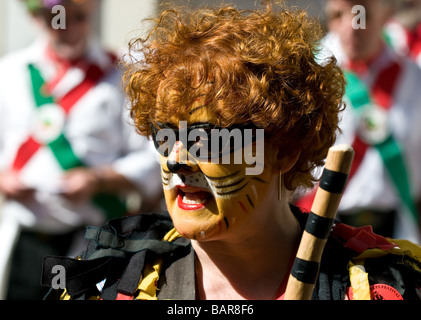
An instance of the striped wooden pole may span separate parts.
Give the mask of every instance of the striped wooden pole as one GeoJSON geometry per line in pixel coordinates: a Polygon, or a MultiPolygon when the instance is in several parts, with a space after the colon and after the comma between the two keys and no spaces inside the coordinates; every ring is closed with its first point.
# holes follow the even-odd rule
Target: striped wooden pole
{"type": "Polygon", "coordinates": [[[338,145],[330,148],[326,160],[325,166],[307,222],[288,281],[285,296],[285,300],[310,300],[318,277],[321,258],[326,242],[331,230],[342,195],[347,181],[354,155],[354,151],[350,145],[338,145]]]}

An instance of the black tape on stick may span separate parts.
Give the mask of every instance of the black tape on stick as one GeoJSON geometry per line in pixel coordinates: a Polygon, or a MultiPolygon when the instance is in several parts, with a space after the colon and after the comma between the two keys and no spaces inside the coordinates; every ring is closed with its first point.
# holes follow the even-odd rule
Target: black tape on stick
{"type": "Polygon", "coordinates": [[[330,170],[325,168],[322,175],[320,183],[320,187],[326,191],[336,194],[339,194],[343,192],[345,188],[348,176],[349,175],[341,172],[330,171],[332,170],[330,170]]]}
{"type": "Polygon", "coordinates": [[[299,258],[296,258],[293,267],[291,271],[291,275],[295,277],[298,281],[309,284],[315,284],[316,282],[319,271],[320,264],[317,262],[303,260],[299,258]]]}
{"type": "Polygon", "coordinates": [[[327,239],[331,231],[333,223],[334,223],[334,219],[326,218],[327,217],[322,217],[312,212],[310,212],[305,228],[305,231],[314,236],[320,239],[327,239]]]}

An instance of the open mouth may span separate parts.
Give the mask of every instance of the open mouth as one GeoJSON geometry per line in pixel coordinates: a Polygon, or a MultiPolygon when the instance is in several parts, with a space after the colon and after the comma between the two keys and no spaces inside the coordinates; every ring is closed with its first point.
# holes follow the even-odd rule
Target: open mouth
{"type": "Polygon", "coordinates": [[[184,210],[197,210],[203,208],[209,201],[213,199],[213,195],[209,192],[202,189],[197,188],[193,187],[184,187],[177,187],[177,201],[178,207],[184,210]]]}

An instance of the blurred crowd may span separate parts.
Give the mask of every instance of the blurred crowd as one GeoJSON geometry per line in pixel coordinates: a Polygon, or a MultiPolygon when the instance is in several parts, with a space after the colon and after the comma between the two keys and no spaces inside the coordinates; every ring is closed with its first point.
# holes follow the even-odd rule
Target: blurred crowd
{"type": "MultiPolygon", "coordinates": [[[[0,299],[42,299],[46,290],[39,285],[42,261],[45,255],[75,255],[86,245],[83,236],[85,225],[101,225],[109,218],[162,210],[162,190],[159,164],[151,142],[137,134],[130,117],[121,83],[120,57],[102,47],[94,32],[93,15],[101,4],[95,0],[20,0],[30,13],[40,32],[39,37],[28,47],[0,58],[0,225],[0,299]],[[52,7],[62,3],[66,9],[66,29],[51,28],[52,7]]],[[[420,243],[421,171],[421,75],[421,0],[325,0],[326,35],[321,43],[320,63],[333,54],[343,69],[348,82],[344,99],[345,105],[337,142],[353,145],[356,153],[349,181],[338,212],[338,219],[355,226],[371,225],[375,232],[389,237],[407,239],[420,243]],[[358,4],[365,9],[356,13],[352,8],[358,4]]],[[[297,205],[310,210],[314,193],[309,191],[294,199],[297,205]]]]}

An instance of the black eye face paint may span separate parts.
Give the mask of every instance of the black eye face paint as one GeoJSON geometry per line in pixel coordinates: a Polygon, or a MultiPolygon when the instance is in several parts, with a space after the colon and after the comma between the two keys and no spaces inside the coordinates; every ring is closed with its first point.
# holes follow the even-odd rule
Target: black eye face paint
{"type": "Polygon", "coordinates": [[[195,158],[203,160],[209,160],[213,158],[220,158],[230,154],[242,148],[247,145],[256,141],[256,127],[252,124],[235,124],[226,128],[216,126],[210,123],[196,123],[188,127],[182,128],[176,128],[172,125],[167,123],[156,123],[156,126],[151,123],[151,131],[155,147],[162,156],[168,157],[174,146],[177,141],[181,141],[183,138],[188,141],[182,141],[191,155],[195,158]],[[245,133],[246,129],[252,132],[246,135],[245,133]]]}

